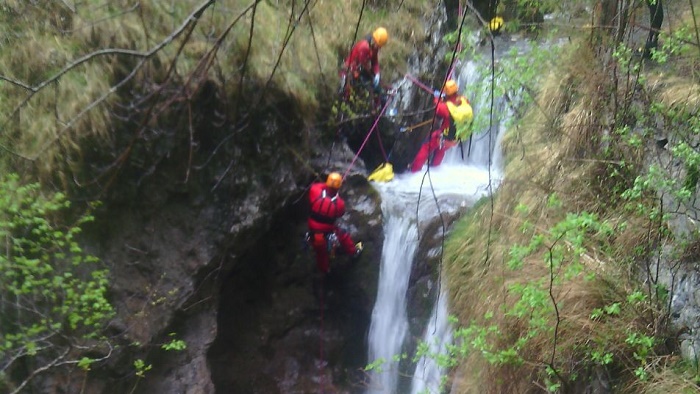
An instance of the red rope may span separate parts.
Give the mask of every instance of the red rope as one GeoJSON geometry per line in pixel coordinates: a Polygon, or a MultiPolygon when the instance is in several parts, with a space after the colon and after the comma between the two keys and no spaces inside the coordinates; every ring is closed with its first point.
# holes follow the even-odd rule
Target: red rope
{"type": "Polygon", "coordinates": [[[405,77],[412,81],[414,83],[421,88],[428,92],[432,94],[435,91],[411,75],[409,74],[405,74],[405,77]]]}
{"type": "Polygon", "coordinates": [[[389,160],[381,139],[380,133],[376,133],[377,138],[378,140],[379,146],[385,160],[385,162],[388,162],[389,160]]]}
{"type": "Polygon", "coordinates": [[[376,127],[380,119],[383,115],[386,109],[391,102],[394,96],[389,96],[386,103],[377,117],[364,140],[344,174],[342,179],[345,179],[367,142],[372,133],[376,127]]]}

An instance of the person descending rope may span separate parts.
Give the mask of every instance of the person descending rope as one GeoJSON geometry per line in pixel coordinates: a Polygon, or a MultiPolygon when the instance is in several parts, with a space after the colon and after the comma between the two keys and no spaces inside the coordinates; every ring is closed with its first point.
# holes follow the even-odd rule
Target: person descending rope
{"type": "Polygon", "coordinates": [[[411,172],[419,172],[427,160],[432,156],[429,164],[433,167],[440,165],[447,150],[470,137],[473,118],[473,111],[469,102],[464,96],[458,95],[458,87],[456,82],[450,79],[445,83],[443,90],[445,97],[440,100],[438,91],[435,92],[435,102],[437,106],[435,112],[435,122],[438,126],[423,143],[411,166],[411,172]]]}
{"type": "Polygon", "coordinates": [[[383,27],[378,27],[373,33],[358,41],[353,47],[349,55],[345,60],[344,65],[340,73],[340,92],[347,100],[353,88],[362,87],[368,90],[371,86],[375,94],[382,95],[382,90],[380,84],[380,67],[378,59],[379,50],[388,42],[388,31],[383,27]]]}
{"type": "Polygon", "coordinates": [[[363,249],[362,241],[355,244],[350,235],[335,224],[336,220],[345,214],[345,203],[338,192],[342,184],[342,176],[336,172],[331,172],[327,177],[326,182],[317,182],[312,184],[309,192],[310,212],[308,220],[308,228],[307,239],[315,251],[317,267],[321,273],[327,274],[330,270],[330,256],[339,245],[344,253],[358,259],[363,249]]]}

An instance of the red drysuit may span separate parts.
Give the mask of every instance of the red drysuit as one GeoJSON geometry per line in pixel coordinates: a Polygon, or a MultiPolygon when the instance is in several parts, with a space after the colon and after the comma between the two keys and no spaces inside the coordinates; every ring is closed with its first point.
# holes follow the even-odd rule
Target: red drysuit
{"type": "Polygon", "coordinates": [[[356,255],[356,248],[351,236],[334,224],[337,218],[342,217],[345,212],[345,203],[334,188],[329,188],[324,182],[313,183],[309,192],[310,212],[308,220],[308,225],[310,236],[310,241],[316,255],[316,261],[318,269],[324,273],[328,273],[330,269],[327,235],[334,233],[337,238],[344,253],[350,256],[356,255]]]}
{"type": "Polygon", "coordinates": [[[370,81],[375,75],[379,74],[380,70],[378,59],[379,47],[371,45],[370,46],[371,36],[367,36],[355,44],[352,49],[349,56],[345,60],[345,72],[349,78],[349,82],[356,80],[362,77],[370,81]]]}
{"type": "Polygon", "coordinates": [[[429,165],[435,167],[441,164],[447,150],[457,145],[458,141],[446,135],[446,131],[450,128],[451,118],[449,110],[446,101],[451,101],[451,102],[459,106],[461,97],[457,94],[453,94],[444,100],[435,99],[437,106],[435,113],[435,119],[436,129],[432,131],[429,137],[424,141],[411,166],[411,172],[419,172],[432,153],[433,157],[429,165]]]}

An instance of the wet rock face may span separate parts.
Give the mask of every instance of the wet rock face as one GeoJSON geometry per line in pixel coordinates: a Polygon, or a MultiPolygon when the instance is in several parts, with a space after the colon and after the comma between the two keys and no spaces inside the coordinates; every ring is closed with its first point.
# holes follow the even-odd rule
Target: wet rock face
{"type": "MultiPolygon", "coordinates": [[[[121,198],[106,202],[88,233],[92,250],[110,267],[112,275],[112,301],[119,314],[109,327],[119,347],[103,369],[87,377],[88,392],[116,393],[133,392],[252,393],[317,392],[320,386],[337,388],[337,392],[353,392],[364,378],[358,371],[366,364],[366,335],[375,296],[382,240],[382,222],[378,196],[362,175],[349,175],[341,191],[347,203],[347,213],[340,223],[356,240],[365,242],[365,254],[356,262],[345,256],[337,256],[330,275],[322,281],[316,272],[313,254],[302,243],[308,209],[305,189],[312,179],[292,160],[282,158],[277,149],[240,151],[237,146],[228,158],[265,160],[267,164],[227,174],[228,160],[212,161],[204,172],[195,173],[185,185],[173,181],[180,173],[180,160],[162,161],[148,181],[130,191],[135,197],[129,205],[121,198]],[[152,366],[143,379],[135,377],[133,363],[138,358],[152,366]],[[174,338],[186,341],[187,349],[167,352],[160,347],[174,338]]],[[[47,378],[42,387],[74,387],[78,393],[83,380],[68,374],[47,378]]],[[[345,147],[336,148],[331,168],[346,169],[354,154],[345,147]]],[[[324,166],[329,164],[324,146],[310,156],[322,158],[324,166]]],[[[352,171],[365,170],[358,161],[352,171]]]]}
{"type": "MultiPolygon", "coordinates": [[[[690,201],[678,200],[673,193],[659,192],[659,197],[663,204],[664,215],[669,215],[668,226],[674,237],[674,241],[655,248],[649,259],[641,262],[638,267],[638,275],[641,283],[653,283],[659,287],[655,294],[662,299],[663,309],[668,315],[670,335],[675,341],[668,341],[667,346],[678,351],[692,365],[697,366],[700,357],[700,270],[698,260],[700,253],[700,244],[693,234],[697,233],[700,216],[700,209],[697,204],[699,194],[696,189],[690,201]]],[[[649,164],[663,169],[665,175],[675,179],[680,184],[684,184],[692,177],[667,146],[674,146],[687,137],[666,124],[661,119],[657,119],[654,126],[656,127],[654,141],[647,144],[646,159],[649,164]]],[[[694,145],[698,145],[698,139],[689,142],[694,145]]]]}
{"type": "MultiPolygon", "coordinates": [[[[100,142],[89,142],[80,179],[99,179],[122,152],[131,151],[108,189],[103,183],[79,192],[91,196],[99,195],[104,204],[96,214],[97,220],[85,234],[90,248],[111,270],[111,299],[119,315],[107,327],[117,347],[108,361],[84,378],[70,371],[44,379],[45,386],[73,388],[79,393],[84,383],[85,392],[292,393],[318,392],[320,387],[340,393],[364,392],[364,374],[359,372],[366,363],[366,338],[375,297],[383,237],[379,196],[366,181],[365,159],[372,165],[383,162],[395,143],[396,125],[383,120],[378,128],[386,153],[376,140],[360,160],[346,144],[339,142],[330,147],[317,136],[321,131],[307,129],[292,100],[272,91],[275,102],[248,117],[249,123],[236,122],[215,83],[207,83],[193,103],[191,129],[186,110],[174,106],[143,133],[132,129],[141,123],[139,113],[123,122],[108,150],[99,151],[100,142]],[[354,162],[342,191],[349,209],[340,224],[366,246],[363,256],[356,263],[343,256],[336,258],[330,275],[322,281],[315,271],[312,252],[303,249],[302,236],[306,228],[306,188],[313,179],[332,170],[344,172],[354,162]],[[167,352],[160,347],[174,338],[186,341],[186,350],[167,352]],[[136,377],[133,362],[139,358],[152,367],[143,378],[136,377]]],[[[412,65],[411,72],[432,74],[440,56],[430,56],[430,62],[412,65]]],[[[444,11],[437,9],[431,29],[440,28],[444,11]]],[[[408,85],[402,89],[414,104],[417,93],[408,85]]],[[[434,40],[422,50],[432,55],[434,40]]],[[[411,160],[406,155],[397,172],[411,160]]]]}
{"type": "MultiPolygon", "coordinates": [[[[374,299],[378,262],[372,244],[381,245],[381,217],[378,200],[363,176],[350,176],[343,189],[349,210],[341,224],[367,245],[365,256],[355,263],[339,257],[326,284],[324,327],[321,332],[318,286],[314,287],[314,265],[312,255],[301,247],[306,224],[306,189],[314,176],[330,168],[346,170],[354,155],[346,146],[337,146],[330,161],[327,146],[309,136],[297,114],[276,112],[252,117],[261,121],[242,129],[219,119],[197,123],[192,137],[188,130],[163,128],[163,132],[146,141],[137,141],[119,176],[106,192],[95,221],[85,233],[89,249],[110,268],[112,284],[110,298],[118,313],[108,328],[115,348],[110,358],[87,376],[85,392],[117,393],[132,392],[184,392],[201,393],[230,392],[227,387],[241,387],[247,393],[250,386],[261,392],[311,392],[304,385],[318,387],[319,365],[323,365],[329,384],[349,386],[356,369],[365,363],[364,337],[374,299]],[[188,346],[182,351],[166,351],[160,346],[174,339],[183,339],[188,346]],[[150,368],[142,379],[135,375],[134,361],[141,358],[150,368]],[[302,152],[309,161],[302,164],[291,152],[302,152]],[[323,344],[325,355],[321,358],[319,345],[323,344]],[[235,366],[235,373],[222,368],[235,366]]],[[[47,378],[36,387],[75,387],[74,392],[80,392],[84,374],[67,371],[47,378]]],[[[111,160],[94,153],[92,164],[86,173],[111,160]]],[[[356,162],[352,171],[365,171],[362,162],[356,162]]],[[[274,103],[282,108],[294,108],[292,104],[274,103]]],[[[128,138],[115,144],[130,144],[128,138]]]]}
{"type": "Polygon", "coordinates": [[[356,238],[366,243],[366,253],[357,261],[338,255],[332,263],[331,274],[322,278],[316,270],[313,253],[302,241],[306,228],[306,199],[302,200],[276,219],[272,231],[251,247],[249,252],[237,258],[231,269],[223,276],[218,317],[219,334],[209,350],[208,356],[216,392],[275,393],[298,393],[319,392],[326,388],[333,388],[334,392],[359,392],[363,377],[358,371],[367,363],[365,338],[372,312],[382,237],[379,201],[361,177],[355,182],[347,182],[342,191],[350,208],[341,225],[356,238]]]}

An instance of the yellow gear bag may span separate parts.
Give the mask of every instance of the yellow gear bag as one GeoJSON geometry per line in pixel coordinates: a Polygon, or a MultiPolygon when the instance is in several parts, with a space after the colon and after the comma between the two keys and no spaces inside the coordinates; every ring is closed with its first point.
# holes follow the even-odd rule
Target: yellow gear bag
{"type": "Polygon", "coordinates": [[[381,182],[387,182],[391,181],[394,177],[393,166],[391,163],[386,162],[381,164],[366,178],[370,181],[381,182]]]}
{"type": "Polygon", "coordinates": [[[455,105],[452,101],[447,101],[446,104],[456,128],[455,138],[460,141],[463,141],[469,137],[472,131],[471,127],[473,119],[473,110],[467,99],[462,96],[458,96],[462,103],[459,105],[455,105]]]}

